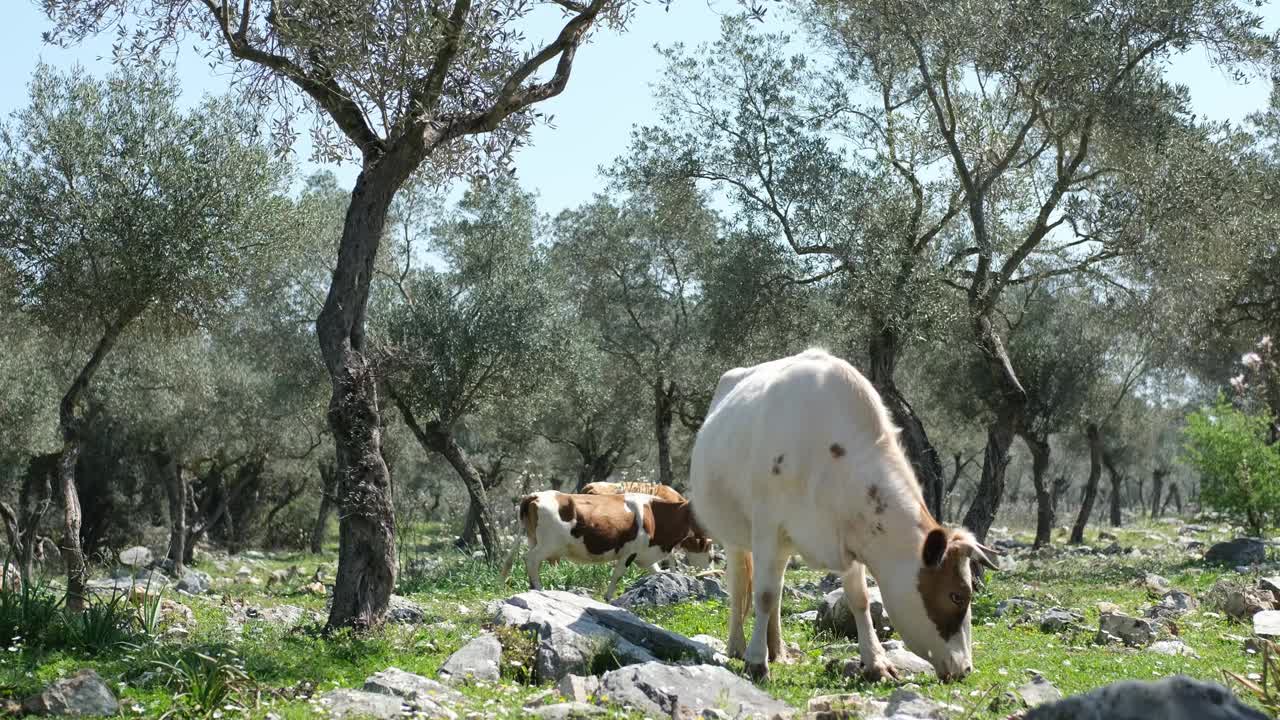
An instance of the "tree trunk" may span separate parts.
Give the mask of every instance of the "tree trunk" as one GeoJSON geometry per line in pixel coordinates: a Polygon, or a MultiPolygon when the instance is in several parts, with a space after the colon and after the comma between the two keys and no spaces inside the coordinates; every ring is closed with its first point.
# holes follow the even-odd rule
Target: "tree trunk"
{"type": "Polygon", "coordinates": [[[1157,468],[1153,470],[1152,478],[1153,488],[1151,510],[1151,515],[1152,519],[1160,517],[1162,508],[1161,503],[1165,479],[1169,472],[1167,468],[1157,468]]]}
{"type": "Polygon", "coordinates": [[[11,547],[11,557],[6,558],[15,565],[24,586],[29,586],[34,574],[34,564],[37,547],[40,542],[39,527],[53,502],[53,479],[57,473],[59,453],[46,453],[33,456],[28,460],[19,497],[19,505],[16,511],[5,503],[0,503],[0,514],[3,518],[6,535],[11,547]]]}
{"type": "Polygon", "coordinates": [[[665,485],[672,486],[673,478],[670,443],[670,434],[674,416],[676,384],[659,376],[654,382],[653,388],[655,412],[655,435],[658,457],[658,483],[665,485]]]}
{"type": "Polygon", "coordinates": [[[335,445],[335,470],[340,508],[338,561],[333,598],[327,625],[330,629],[346,626],[367,628],[384,622],[397,572],[394,511],[390,475],[381,453],[382,438],[375,371],[365,354],[365,326],[369,291],[376,255],[394,195],[419,163],[424,152],[420,147],[412,152],[369,153],[353,188],[328,294],[316,322],[319,345],[333,387],[327,417],[335,445]]]}
{"type": "Polygon", "coordinates": [[[168,502],[170,536],[167,556],[172,564],[174,576],[180,578],[185,568],[186,556],[185,544],[188,533],[186,511],[188,501],[186,484],[182,476],[181,468],[173,454],[162,446],[152,452],[155,467],[163,482],[168,502]]]}
{"type": "Polygon", "coordinates": [[[900,350],[900,339],[895,331],[885,328],[872,337],[869,346],[869,379],[889,409],[895,423],[902,431],[900,438],[917,478],[928,509],[938,521],[943,521],[944,478],[939,456],[928,437],[922,422],[911,406],[898,390],[895,379],[896,363],[900,350]]]}
{"type": "Polygon", "coordinates": [[[1065,497],[1070,487],[1070,481],[1064,476],[1060,476],[1053,481],[1051,501],[1053,512],[1056,519],[1056,511],[1060,504],[1062,498],[1065,497]]]}
{"type": "Polygon", "coordinates": [[[1123,475],[1118,472],[1111,457],[1104,454],[1104,464],[1107,470],[1111,485],[1110,500],[1110,526],[1119,528],[1122,524],[1122,507],[1123,475]]]}
{"type": "Polygon", "coordinates": [[[1182,501],[1178,484],[1176,482],[1170,484],[1168,492],[1166,495],[1165,501],[1161,508],[1161,514],[1162,514],[1170,501],[1175,505],[1175,511],[1179,517],[1182,513],[1182,501]]]}
{"type": "Polygon", "coordinates": [[[82,550],[80,537],[82,514],[76,483],[76,468],[83,441],[83,419],[79,415],[79,404],[93,377],[131,317],[130,313],[122,312],[114,322],[106,328],[86,363],[82,368],[61,400],[59,407],[59,427],[63,444],[58,463],[58,477],[64,512],[63,535],[59,550],[67,573],[67,582],[65,608],[73,612],[82,612],[86,606],[85,586],[87,579],[87,564],[82,550]]]}
{"type": "Polygon", "coordinates": [[[478,535],[478,528],[480,512],[479,506],[474,500],[469,498],[468,503],[468,509],[462,530],[459,535],[454,544],[457,549],[467,549],[475,546],[478,535]]]}
{"type": "Polygon", "coordinates": [[[188,492],[189,503],[188,508],[194,511],[189,519],[189,527],[184,549],[184,564],[191,564],[193,560],[194,548],[210,529],[219,523],[228,510],[229,495],[225,487],[225,466],[215,461],[209,472],[201,481],[201,489],[204,495],[200,504],[196,505],[194,492],[188,492]]]}
{"type": "Polygon", "coordinates": [[[1047,547],[1051,542],[1051,535],[1055,520],[1055,512],[1052,493],[1047,481],[1046,475],[1049,464],[1051,448],[1047,437],[1026,433],[1023,438],[1032,456],[1032,477],[1035,491],[1037,507],[1037,528],[1033,547],[1037,549],[1047,547]]]}
{"type": "Polygon", "coordinates": [[[433,421],[424,426],[420,425],[410,407],[388,382],[388,391],[397,405],[406,424],[424,449],[441,455],[454,469],[461,479],[477,512],[477,528],[488,562],[498,562],[501,552],[496,527],[491,514],[483,481],[479,473],[470,461],[466,453],[457,443],[451,431],[437,421],[433,421]]]}
{"type": "Polygon", "coordinates": [[[312,530],[310,541],[310,553],[317,554],[322,552],[329,518],[334,508],[334,500],[337,490],[337,480],[332,463],[322,462],[318,465],[321,479],[321,499],[319,509],[312,530]]]}
{"type": "Polygon", "coordinates": [[[994,521],[1002,500],[1010,450],[1016,429],[1020,426],[1026,402],[1026,394],[1015,374],[1002,342],[986,314],[974,318],[975,338],[991,374],[994,390],[993,396],[988,399],[996,416],[988,427],[982,474],[976,495],[962,523],[982,542],[994,521]]]}
{"type": "Polygon", "coordinates": [[[1069,539],[1070,544],[1083,544],[1084,531],[1090,517],[1097,492],[1102,469],[1102,444],[1097,424],[1089,423],[1086,428],[1086,435],[1090,452],[1090,473],[1084,491],[1084,497],[1069,539]]]}

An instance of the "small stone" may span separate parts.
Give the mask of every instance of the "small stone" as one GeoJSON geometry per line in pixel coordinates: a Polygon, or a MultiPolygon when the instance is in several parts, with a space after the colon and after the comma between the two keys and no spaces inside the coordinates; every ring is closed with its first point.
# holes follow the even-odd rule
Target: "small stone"
{"type": "Polygon", "coordinates": [[[1171,656],[1175,656],[1198,657],[1196,653],[1189,647],[1179,640],[1163,640],[1153,643],[1147,650],[1153,653],[1171,656]]]}
{"type": "Polygon", "coordinates": [[[327,595],[327,588],[322,582],[313,582],[304,586],[303,590],[308,593],[313,595],[322,597],[327,595]]]}
{"type": "Polygon", "coordinates": [[[1257,635],[1265,637],[1280,637],[1280,610],[1266,610],[1254,614],[1252,619],[1254,632],[1257,635]]]}
{"type": "Polygon", "coordinates": [[[210,589],[212,585],[212,578],[208,573],[198,570],[186,568],[176,584],[176,590],[193,595],[199,595],[207,593],[210,589]]]}
{"type": "Polygon", "coordinates": [[[1237,538],[1230,541],[1213,544],[1204,555],[1205,562],[1211,564],[1218,564],[1234,566],[1251,565],[1265,562],[1266,556],[1266,546],[1261,540],[1254,538],[1237,538]]]}
{"type": "Polygon", "coordinates": [[[392,594],[390,598],[387,616],[387,622],[398,624],[415,624],[423,622],[426,616],[425,611],[416,603],[404,597],[392,594]]]}
{"type": "Polygon", "coordinates": [[[500,677],[499,670],[502,652],[501,644],[496,636],[488,632],[473,639],[449,657],[439,671],[441,676],[446,682],[455,683],[462,682],[468,678],[495,683],[500,677]]]}
{"type": "Polygon", "coordinates": [[[454,720],[457,714],[448,706],[460,704],[465,701],[462,695],[437,681],[392,667],[368,677],[363,687],[364,692],[394,697],[408,705],[413,711],[427,717],[454,720]]]}
{"type": "Polygon", "coordinates": [[[1096,608],[1100,614],[1112,613],[1113,614],[1122,614],[1123,612],[1122,608],[1118,605],[1110,602],[1103,601],[1096,603],[1096,608]]]}
{"type": "Polygon", "coordinates": [[[396,696],[350,689],[335,689],[320,696],[319,703],[327,712],[327,717],[340,720],[373,718],[377,720],[389,720],[403,715],[404,707],[400,699],[396,696]]]}
{"type": "MultiPolygon", "coordinates": [[[[855,619],[848,606],[843,589],[835,589],[825,595],[819,606],[814,626],[816,631],[827,631],[839,637],[857,639],[857,628],[855,619]]],[[[885,607],[878,587],[868,587],[868,599],[872,625],[879,639],[886,640],[892,633],[891,620],[885,607]]]]}
{"type": "Polygon", "coordinates": [[[1058,608],[1048,610],[1041,616],[1039,625],[1042,632],[1053,633],[1064,631],[1083,620],[1083,615],[1058,608]]]}
{"type": "Polygon", "coordinates": [[[1133,647],[1144,647],[1151,644],[1155,636],[1155,628],[1147,620],[1116,613],[1104,613],[1100,619],[1100,626],[1095,641],[1099,643],[1109,642],[1112,637],[1118,638],[1127,645],[1133,647]]]}
{"type": "Polygon", "coordinates": [[[119,559],[121,564],[133,568],[141,568],[151,563],[153,559],[153,554],[148,548],[141,546],[134,546],[120,552],[119,559]]]}
{"type": "Polygon", "coordinates": [[[1044,704],[1055,702],[1062,699],[1063,695],[1055,686],[1041,675],[1035,674],[1029,682],[1022,685],[1015,689],[1015,693],[1026,707],[1034,707],[1044,704]]]}
{"type": "Polygon", "coordinates": [[[951,713],[962,712],[963,708],[949,705],[932,700],[910,689],[904,688],[898,688],[893,691],[889,697],[884,713],[886,717],[895,719],[901,716],[909,718],[944,718],[949,717],[951,713]]]}
{"type": "Polygon", "coordinates": [[[1261,611],[1273,609],[1270,601],[1263,598],[1259,592],[1252,590],[1233,589],[1228,591],[1222,609],[1229,617],[1240,620],[1252,617],[1261,611]]]}
{"type": "Polygon", "coordinates": [[[532,716],[545,720],[576,720],[580,718],[589,718],[606,715],[608,711],[604,708],[595,705],[578,702],[552,704],[527,710],[532,716]]]}
{"type": "Polygon", "coordinates": [[[1147,591],[1156,596],[1161,596],[1170,591],[1170,582],[1164,577],[1154,574],[1147,574],[1144,579],[1143,585],[1147,591]]]}
{"type": "Polygon", "coordinates": [[[572,703],[588,703],[599,693],[600,681],[598,677],[590,676],[583,676],[570,674],[562,678],[556,685],[556,689],[560,695],[572,703]]]}
{"type": "Polygon", "coordinates": [[[794,621],[808,623],[816,622],[818,617],[818,610],[810,610],[789,615],[787,619],[794,621]]]}
{"type": "Polygon", "coordinates": [[[115,696],[97,672],[87,668],[67,678],[56,680],[37,694],[23,701],[23,708],[26,713],[36,715],[75,716],[110,716],[119,713],[119,706],[115,696]]]}

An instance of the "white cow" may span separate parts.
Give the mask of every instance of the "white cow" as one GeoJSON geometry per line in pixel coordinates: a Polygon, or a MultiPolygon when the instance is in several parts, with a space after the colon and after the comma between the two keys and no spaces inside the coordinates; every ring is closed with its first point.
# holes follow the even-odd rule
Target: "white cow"
{"type": "Polygon", "coordinates": [[[898,675],[876,637],[869,614],[864,565],[878,579],[886,607],[908,647],[931,662],[942,679],[959,678],[972,670],[970,601],[972,594],[970,558],[992,568],[987,549],[966,530],[941,527],[925,507],[914,473],[900,445],[888,411],[870,383],[848,363],[821,350],[812,349],[795,356],[724,373],[693,448],[690,486],[700,525],[727,550],[726,574],[731,600],[728,653],[746,660],[748,672],[758,679],[768,677],[768,661],[781,659],[780,602],[784,568],[791,553],[800,552],[812,565],[842,574],[846,600],[856,620],[863,671],[872,680],[898,675]],[[754,599],[755,629],[748,647],[742,625],[754,599]]]}

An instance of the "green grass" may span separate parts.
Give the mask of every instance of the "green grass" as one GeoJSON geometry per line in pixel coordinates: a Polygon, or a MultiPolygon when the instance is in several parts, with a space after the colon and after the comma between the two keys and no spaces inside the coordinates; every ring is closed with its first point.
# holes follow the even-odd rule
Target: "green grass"
{"type": "MultiPolygon", "coordinates": [[[[367,676],[392,666],[431,677],[452,652],[489,626],[487,603],[528,588],[519,561],[505,585],[494,567],[448,548],[447,540],[440,538],[405,553],[419,560],[429,551],[435,561],[431,569],[404,575],[399,591],[422,606],[429,618],[422,627],[391,626],[370,634],[323,634],[315,625],[286,629],[250,619],[236,638],[226,629],[227,601],[263,606],[290,604],[323,613],[325,599],[299,592],[318,564],[329,565],[328,581],[332,581],[332,556],[275,555],[252,564],[233,558],[219,575],[232,575],[240,564],[249,564],[260,583],[218,585],[210,596],[177,598],[193,610],[197,628],[187,637],[173,640],[139,633],[130,643],[91,650],[71,645],[17,643],[0,649],[0,699],[20,699],[59,677],[89,666],[117,684],[125,717],[209,717],[211,704],[245,708],[234,716],[296,718],[316,716],[308,697],[336,687],[359,687],[367,676]],[[270,572],[298,564],[302,575],[285,587],[264,587],[270,572]]],[[[1223,576],[1253,582],[1229,569],[1204,567],[1176,550],[1153,552],[1177,527],[1142,524],[1113,532],[1122,545],[1142,548],[1145,556],[1020,558],[1013,572],[992,573],[974,608],[975,672],[961,682],[916,681],[922,693],[964,708],[963,718],[1005,718],[1011,709],[990,710],[991,699],[1028,679],[1028,671],[1038,671],[1069,696],[1122,678],[1151,679],[1178,673],[1222,682],[1222,669],[1244,674],[1261,672],[1262,658],[1245,653],[1241,639],[1250,628],[1215,616],[1204,606],[1177,620],[1178,634],[1200,657],[1169,657],[1138,650],[1092,644],[1101,600],[1137,615],[1152,601],[1141,584],[1147,572],[1165,576],[1174,587],[1200,596],[1223,576]],[[993,617],[997,602],[1012,597],[1028,597],[1043,605],[1068,607],[1084,612],[1083,630],[1062,635],[1045,634],[1015,616],[993,617]]],[[[827,673],[823,657],[856,657],[857,651],[845,641],[814,633],[810,624],[786,620],[785,616],[814,608],[814,603],[784,595],[784,637],[802,650],[793,664],[775,664],[766,691],[802,709],[814,696],[849,692],[886,697],[895,687],[827,673]]],[[[523,632],[504,632],[503,683],[463,687],[468,706],[457,711],[497,717],[522,717],[522,704],[545,689],[527,684],[534,644],[523,632]]],[[[645,619],[686,635],[727,636],[727,608],[718,600],[639,610],[645,619]]],[[[598,596],[607,584],[609,567],[562,564],[543,567],[542,582],[547,589],[589,588],[598,596]]],[[[819,579],[822,574],[803,569],[787,572],[789,586],[819,579]]],[[[606,646],[593,662],[601,672],[614,665],[606,646]]],[[[1231,533],[1218,527],[1196,537],[1205,541],[1226,537],[1231,533]]],[[[1090,531],[1089,540],[1096,546],[1111,544],[1090,531]]],[[[633,568],[623,586],[642,574],[633,568]]],[[[730,669],[742,672],[741,661],[731,661],[730,669]]]]}

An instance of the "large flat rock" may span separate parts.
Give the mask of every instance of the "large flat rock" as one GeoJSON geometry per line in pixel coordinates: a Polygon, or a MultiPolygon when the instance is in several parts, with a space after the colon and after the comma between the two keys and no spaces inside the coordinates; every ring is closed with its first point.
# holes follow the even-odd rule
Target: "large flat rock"
{"type": "Polygon", "coordinates": [[[1220,685],[1198,681],[1179,675],[1152,682],[1122,681],[1048,705],[1043,705],[1030,711],[1025,720],[1145,720],[1149,718],[1164,720],[1266,720],[1265,714],[1241,703],[1225,688],[1220,685]]]}
{"type": "Polygon", "coordinates": [[[528,591],[496,604],[495,623],[536,631],[539,640],[535,661],[535,673],[540,681],[555,681],[570,673],[585,675],[591,674],[593,664],[606,653],[610,662],[627,665],[656,661],[679,662],[713,662],[716,654],[713,648],[647,622],[626,610],[568,592],[558,591],[528,591]]]}
{"type": "Polygon", "coordinates": [[[763,718],[790,717],[796,712],[789,705],[772,697],[747,680],[722,667],[709,665],[677,666],[654,661],[610,671],[601,677],[601,692],[612,704],[632,706],[651,716],[676,718],[701,717],[705,710],[719,710],[733,718],[763,718]]]}

